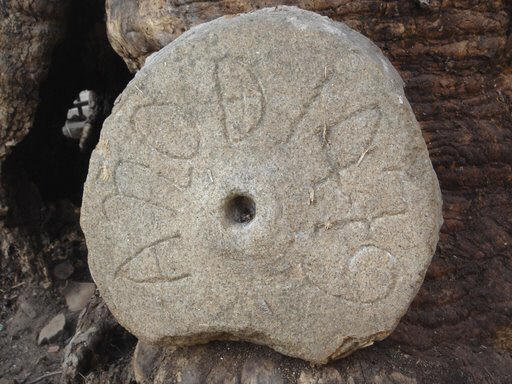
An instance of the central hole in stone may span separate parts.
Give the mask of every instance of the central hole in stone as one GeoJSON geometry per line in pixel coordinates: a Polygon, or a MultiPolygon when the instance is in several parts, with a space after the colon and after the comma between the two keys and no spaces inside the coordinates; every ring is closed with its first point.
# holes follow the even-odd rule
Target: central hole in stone
{"type": "Polygon", "coordinates": [[[247,223],[251,221],[254,217],[256,212],[255,202],[252,198],[244,195],[237,194],[229,198],[227,201],[225,209],[226,209],[226,215],[229,220],[233,222],[240,223],[247,223]]]}

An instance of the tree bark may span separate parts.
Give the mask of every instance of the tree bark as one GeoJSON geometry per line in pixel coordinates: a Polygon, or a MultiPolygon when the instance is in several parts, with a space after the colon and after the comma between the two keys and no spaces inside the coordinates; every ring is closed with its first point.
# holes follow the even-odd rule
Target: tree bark
{"type": "Polygon", "coordinates": [[[1,286],[15,285],[14,281],[23,277],[34,277],[49,285],[52,279],[48,268],[55,262],[69,257],[82,269],[86,269],[86,248],[78,222],[82,186],[86,176],[89,154],[96,141],[103,120],[109,113],[114,100],[130,77],[122,62],[109,45],[106,35],[104,18],[105,12],[104,0],[95,0],[86,3],[78,0],[52,1],[16,0],[0,0],[0,256],[1,286]],[[89,148],[81,152],[77,143],[64,137],[61,132],[68,110],[80,91],[93,88],[98,96],[99,110],[91,135],[89,148]]]}
{"type": "Polygon", "coordinates": [[[57,1],[37,2],[26,0],[4,2],[0,1],[0,57],[1,61],[0,82],[0,239],[1,269],[7,272],[5,277],[37,270],[41,271],[43,278],[47,278],[43,260],[39,251],[42,246],[37,236],[32,236],[35,228],[29,217],[36,217],[41,205],[39,194],[28,181],[25,172],[10,172],[5,164],[8,156],[16,145],[22,141],[33,125],[39,101],[39,88],[50,69],[52,53],[56,45],[64,39],[67,12],[70,1],[57,1]],[[29,204],[18,206],[15,201],[18,197],[29,204]],[[14,185],[24,186],[15,191],[14,185]],[[23,196],[15,196],[18,192],[22,192],[23,196]]]}

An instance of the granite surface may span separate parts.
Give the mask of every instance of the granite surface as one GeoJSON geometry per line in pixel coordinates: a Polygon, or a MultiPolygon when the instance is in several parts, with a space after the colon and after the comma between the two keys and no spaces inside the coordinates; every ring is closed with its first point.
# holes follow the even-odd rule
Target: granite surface
{"type": "Polygon", "coordinates": [[[118,321],[143,341],[164,344],[195,344],[214,339],[245,340],[269,346],[282,353],[321,364],[386,337],[394,328],[416,294],[434,252],[442,219],[440,190],[419,127],[404,94],[401,78],[374,43],[346,26],[313,13],[289,7],[277,7],[233,17],[225,17],[194,27],[150,58],[120,96],[111,116],[106,120],[99,143],[92,157],[84,194],[81,221],[88,245],[90,269],[101,293],[118,321]]]}

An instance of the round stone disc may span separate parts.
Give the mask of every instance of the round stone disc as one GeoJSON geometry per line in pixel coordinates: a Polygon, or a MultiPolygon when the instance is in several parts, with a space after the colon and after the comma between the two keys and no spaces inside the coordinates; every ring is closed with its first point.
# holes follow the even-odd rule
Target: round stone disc
{"type": "Polygon", "coordinates": [[[110,117],[105,122],[98,145],[93,154],[84,193],[81,223],[88,243],[90,269],[104,299],[120,323],[146,343],[193,344],[215,339],[245,340],[269,346],[282,353],[321,364],[385,337],[392,331],[417,292],[436,247],[441,220],[441,194],[418,123],[404,95],[402,79],[374,43],[342,24],[297,8],[279,7],[217,20],[195,27],[151,57],[119,97],[110,117]]]}

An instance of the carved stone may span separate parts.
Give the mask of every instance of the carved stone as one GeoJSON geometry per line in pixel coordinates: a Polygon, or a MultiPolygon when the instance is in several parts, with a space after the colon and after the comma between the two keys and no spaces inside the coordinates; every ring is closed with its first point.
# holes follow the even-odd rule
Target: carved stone
{"type": "Polygon", "coordinates": [[[375,45],[343,24],[297,8],[279,7],[217,20],[195,27],[150,58],[119,98],[111,116],[105,122],[99,144],[93,154],[84,193],[81,223],[87,240],[91,272],[103,297],[120,323],[145,342],[168,344],[194,344],[216,339],[239,339],[267,345],[282,353],[321,364],[382,339],[392,331],[416,294],[435,249],[442,220],[440,190],[418,125],[404,94],[401,78],[375,45]]]}

